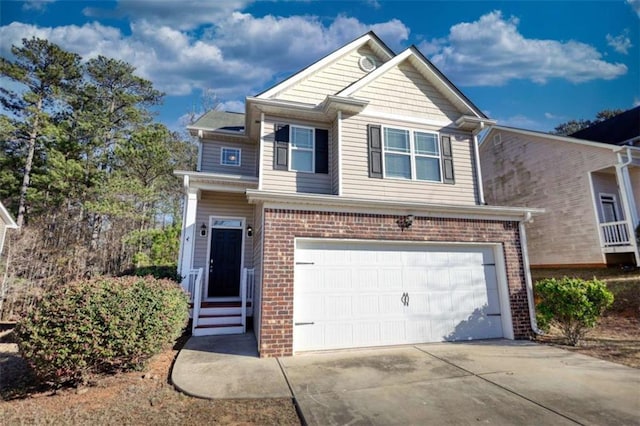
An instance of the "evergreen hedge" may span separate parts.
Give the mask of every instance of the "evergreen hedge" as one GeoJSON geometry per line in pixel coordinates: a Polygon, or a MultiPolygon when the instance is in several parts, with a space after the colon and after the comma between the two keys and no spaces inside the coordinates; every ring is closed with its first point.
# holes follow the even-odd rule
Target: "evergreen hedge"
{"type": "Polygon", "coordinates": [[[148,277],[105,277],[75,282],[48,292],[30,312],[17,324],[15,332],[17,337],[20,353],[41,380],[51,384],[75,384],[83,382],[91,375],[141,369],[149,358],[171,344],[181,335],[188,321],[188,299],[186,293],[173,281],[148,277]]]}

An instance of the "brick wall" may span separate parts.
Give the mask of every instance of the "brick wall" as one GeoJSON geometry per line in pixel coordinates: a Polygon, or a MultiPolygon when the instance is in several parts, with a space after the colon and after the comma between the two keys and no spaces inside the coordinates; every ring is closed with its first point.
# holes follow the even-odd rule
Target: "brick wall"
{"type": "Polygon", "coordinates": [[[295,237],[444,242],[502,243],[505,261],[515,338],[528,338],[531,334],[526,289],[517,221],[477,220],[424,217],[416,216],[411,228],[402,232],[396,223],[399,215],[377,215],[357,213],[341,213],[271,209],[265,209],[264,222],[264,242],[262,316],[260,355],[264,357],[292,355],[293,341],[293,302],[295,237]]]}

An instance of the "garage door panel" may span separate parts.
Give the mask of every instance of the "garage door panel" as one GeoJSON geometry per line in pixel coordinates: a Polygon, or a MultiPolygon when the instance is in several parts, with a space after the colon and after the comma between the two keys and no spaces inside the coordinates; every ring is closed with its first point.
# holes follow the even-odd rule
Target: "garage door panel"
{"type": "Polygon", "coordinates": [[[429,305],[428,312],[436,315],[453,311],[452,296],[450,292],[446,291],[439,291],[437,292],[433,291],[429,293],[429,305]]]}
{"type": "MultiPolygon", "coordinates": [[[[380,323],[380,333],[381,337],[380,344],[382,345],[401,344],[407,340],[406,333],[406,328],[405,326],[406,320],[402,319],[392,319],[380,323]]],[[[371,345],[371,342],[365,345],[367,346],[371,345]]]]}
{"type": "MultiPolygon", "coordinates": [[[[353,289],[363,291],[375,290],[380,288],[380,278],[377,270],[370,268],[354,267],[351,271],[350,277],[353,289]]],[[[338,279],[341,281],[344,280],[344,277],[338,279]]]]}
{"type": "Polygon", "coordinates": [[[427,281],[426,267],[407,267],[402,270],[402,282],[404,291],[410,292],[423,290],[426,287],[427,281]]]}
{"type": "Polygon", "coordinates": [[[450,284],[449,277],[450,273],[448,269],[440,268],[436,268],[432,269],[428,269],[426,281],[428,284],[430,291],[450,291],[450,284]]]}
{"type": "Polygon", "coordinates": [[[478,338],[502,337],[499,296],[492,247],[444,246],[372,243],[312,243],[300,244],[295,257],[309,263],[295,266],[294,321],[314,324],[294,327],[294,351],[344,348],[478,338]]]}

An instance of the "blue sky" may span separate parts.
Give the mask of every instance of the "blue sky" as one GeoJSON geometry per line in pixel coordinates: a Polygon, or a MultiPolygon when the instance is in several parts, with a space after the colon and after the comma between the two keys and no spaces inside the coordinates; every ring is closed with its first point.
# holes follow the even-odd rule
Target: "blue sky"
{"type": "Polygon", "coordinates": [[[135,66],[140,75],[153,81],[155,86],[167,94],[164,104],[158,111],[160,120],[177,131],[189,111],[200,108],[203,90],[214,92],[225,110],[242,111],[244,97],[254,95],[372,29],[397,53],[413,43],[482,110],[501,124],[546,131],[569,119],[592,118],[598,110],[612,108],[628,109],[640,104],[640,0],[574,1],[393,1],[373,0],[351,1],[260,1],[238,0],[208,1],[185,0],[55,1],[2,1],[0,5],[0,55],[10,58],[10,47],[25,37],[43,37],[81,55],[86,59],[100,54],[124,60],[135,66]]]}

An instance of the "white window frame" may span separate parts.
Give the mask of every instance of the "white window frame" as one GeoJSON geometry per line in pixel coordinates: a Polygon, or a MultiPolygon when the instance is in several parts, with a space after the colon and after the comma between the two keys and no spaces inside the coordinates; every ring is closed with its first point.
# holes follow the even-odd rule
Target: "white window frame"
{"type": "Polygon", "coordinates": [[[382,160],[383,178],[396,180],[435,183],[443,183],[443,174],[442,155],[440,143],[440,136],[438,132],[425,130],[408,128],[397,126],[382,126],[381,132],[382,152],[383,156],[382,160]],[[410,179],[392,176],[387,176],[386,165],[386,157],[387,153],[401,155],[408,155],[410,158],[410,179]],[[392,129],[396,130],[407,131],[409,135],[409,153],[404,153],[392,151],[388,151],[385,144],[386,138],[386,129],[392,129]],[[439,180],[433,180],[417,179],[416,157],[434,158],[438,160],[439,166],[439,180]],[[422,133],[435,135],[438,152],[437,156],[426,154],[420,154],[416,153],[415,140],[415,133],[422,133]]]}
{"type": "Polygon", "coordinates": [[[614,213],[617,218],[617,222],[626,220],[622,216],[617,199],[616,194],[606,193],[599,193],[599,201],[602,220],[601,224],[602,223],[610,223],[605,221],[606,217],[605,213],[604,204],[607,203],[612,203],[613,205],[614,213]]]}
{"type": "Polygon", "coordinates": [[[315,173],[315,153],[316,149],[315,132],[315,128],[307,126],[295,125],[289,124],[289,144],[288,155],[289,159],[288,163],[288,170],[290,171],[302,173],[315,173]],[[302,151],[307,152],[311,151],[312,155],[311,170],[298,170],[293,168],[293,151],[302,151]],[[293,140],[294,128],[311,130],[312,148],[298,148],[293,146],[293,140]]]}
{"type": "Polygon", "coordinates": [[[229,147],[221,147],[220,156],[220,164],[224,166],[235,167],[240,167],[241,165],[241,148],[229,147]],[[237,160],[238,164],[231,164],[225,163],[224,159],[225,157],[224,152],[225,154],[225,150],[230,150],[237,151],[237,155],[238,159],[237,160]]]}

